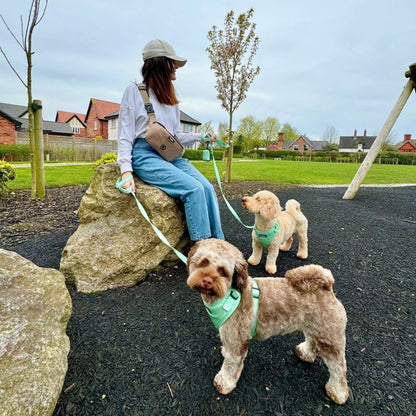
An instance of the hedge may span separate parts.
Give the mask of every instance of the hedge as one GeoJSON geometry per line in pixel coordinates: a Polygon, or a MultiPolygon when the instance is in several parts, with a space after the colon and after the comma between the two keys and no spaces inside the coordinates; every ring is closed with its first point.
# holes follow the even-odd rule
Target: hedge
{"type": "Polygon", "coordinates": [[[0,159],[8,161],[30,161],[30,145],[26,144],[0,144],[0,159]]]}

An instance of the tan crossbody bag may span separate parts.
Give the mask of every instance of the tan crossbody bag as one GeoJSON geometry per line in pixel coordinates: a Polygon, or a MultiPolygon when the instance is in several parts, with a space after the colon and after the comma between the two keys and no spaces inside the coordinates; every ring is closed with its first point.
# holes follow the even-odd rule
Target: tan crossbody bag
{"type": "Polygon", "coordinates": [[[166,161],[171,161],[183,155],[185,149],[182,144],[176,136],[176,135],[170,133],[161,123],[157,122],[152,104],[150,102],[149,96],[147,92],[145,84],[137,84],[142,97],[146,111],[149,117],[149,125],[147,130],[145,139],[166,161]]]}

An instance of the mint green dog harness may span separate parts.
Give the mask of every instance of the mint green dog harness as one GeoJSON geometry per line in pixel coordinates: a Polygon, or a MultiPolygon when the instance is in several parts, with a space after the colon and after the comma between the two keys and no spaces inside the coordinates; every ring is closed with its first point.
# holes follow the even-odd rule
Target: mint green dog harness
{"type": "MultiPolygon", "coordinates": [[[[212,304],[208,304],[204,301],[207,312],[216,329],[219,330],[219,329],[233,313],[239,305],[241,300],[241,293],[238,289],[230,288],[225,296],[212,304]]],[[[251,332],[251,337],[254,337],[256,333],[257,321],[258,304],[260,292],[257,284],[254,279],[250,278],[253,282],[252,293],[254,304],[253,312],[254,320],[251,332]]]]}
{"type": "Polygon", "coordinates": [[[256,234],[257,238],[259,242],[264,248],[268,248],[274,238],[277,234],[279,230],[279,224],[276,220],[275,222],[271,229],[270,229],[266,231],[259,231],[254,225],[254,230],[256,234]]]}

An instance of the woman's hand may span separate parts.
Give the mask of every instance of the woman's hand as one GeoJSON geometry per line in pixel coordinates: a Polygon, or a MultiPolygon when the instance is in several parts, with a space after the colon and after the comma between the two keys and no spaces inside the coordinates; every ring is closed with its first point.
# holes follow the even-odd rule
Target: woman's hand
{"type": "MultiPolygon", "coordinates": [[[[123,188],[128,189],[131,187],[131,188],[134,194],[136,190],[135,187],[135,183],[133,177],[132,179],[128,181],[123,184],[123,188]]],[[[131,175],[132,175],[132,173],[131,171],[127,171],[122,174],[122,179],[124,179],[131,175]]]]}

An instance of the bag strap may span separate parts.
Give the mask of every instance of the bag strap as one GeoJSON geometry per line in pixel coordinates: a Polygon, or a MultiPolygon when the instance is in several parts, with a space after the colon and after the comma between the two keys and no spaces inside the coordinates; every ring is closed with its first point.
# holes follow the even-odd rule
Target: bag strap
{"type": "Polygon", "coordinates": [[[145,108],[150,120],[152,121],[156,121],[156,119],[153,107],[150,101],[150,100],[145,84],[141,83],[137,84],[139,91],[141,94],[144,104],[145,108]]]}

